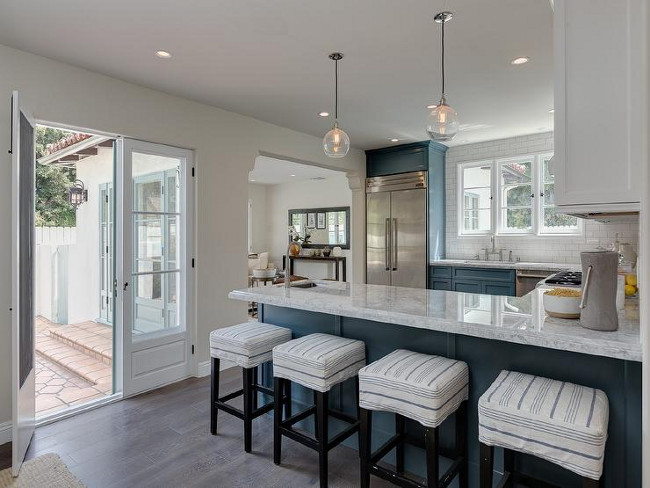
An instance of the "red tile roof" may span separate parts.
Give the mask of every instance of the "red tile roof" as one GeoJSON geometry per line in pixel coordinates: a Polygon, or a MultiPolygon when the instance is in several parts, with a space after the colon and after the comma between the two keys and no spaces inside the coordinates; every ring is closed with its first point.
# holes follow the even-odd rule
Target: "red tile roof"
{"type": "Polygon", "coordinates": [[[78,133],[71,133],[57,142],[47,145],[45,153],[46,155],[50,155],[55,153],[89,138],[92,137],[90,134],[78,133]]]}

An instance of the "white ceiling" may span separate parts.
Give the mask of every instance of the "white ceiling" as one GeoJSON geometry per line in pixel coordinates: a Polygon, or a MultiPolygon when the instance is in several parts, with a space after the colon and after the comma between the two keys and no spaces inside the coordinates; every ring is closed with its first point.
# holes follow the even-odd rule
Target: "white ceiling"
{"type": "Polygon", "coordinates": [[[439,26],[432,21],[434,13],[448,9],[456,15],[447,28],[447,98],[466,127],[453,142],[457,144],[551,130],[553,121],[548,112],[553,103],[552,72],[552,10],[547,0],[328,0],[323,2],[299,0],[137,0],[90,1],[86,0],[0,0],[0,43],[123,79],[319,136],[327,132],[332,122],[317,115],[321,110],[333,111],[333,63],[326,56],[333,51],[342,51],[346,57],[340,62],[340,121],[355,146],[364,149],[387,146],[392,136],[408,141],[425,140],[426,105],[439,100],[439,26]],[[530,63],[513,67],[509,61],[518,56],[530,56],[530,63]],[[173,58],[165,61],[153,56],[156,49],[172,52],[173,58]]]}
{"type": "Polygon", "coordinates": [[[310,165],[303,164],[262,156],[258,156],[255,161],[254,169],[249,174],[249,182],[256,184],[262,184],[271,185],[298,181],[319,180],[335,178],[341,178],[345,173],[339,171],[335,171],[310,165]]]}

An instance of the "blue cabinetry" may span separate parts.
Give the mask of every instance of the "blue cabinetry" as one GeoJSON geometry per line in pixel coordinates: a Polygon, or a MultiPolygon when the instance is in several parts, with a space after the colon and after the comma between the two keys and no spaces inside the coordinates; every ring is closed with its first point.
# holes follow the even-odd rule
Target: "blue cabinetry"
{"type": "Polygon", "coordinates": [[[442,144],[431,141],[413,143],[366,151],[366,177],[385,176],[420,171],[428,171],[427,184],[428,202],[427,206],[428,238],[428,260],[445,258],[445,229],[446,225],[445,214],[445,154],[448,148],[442,144]]]}
{"type": "Polygon", "coordinates": [[[429,288],[436,290],[447,290],[470,293],[497,295],[515,296],[516,290],[516,273],[514,269],[504,269],[484,268],[453,266],[442,266],[434,265],[430,266],[429,281],[429,288]]]}

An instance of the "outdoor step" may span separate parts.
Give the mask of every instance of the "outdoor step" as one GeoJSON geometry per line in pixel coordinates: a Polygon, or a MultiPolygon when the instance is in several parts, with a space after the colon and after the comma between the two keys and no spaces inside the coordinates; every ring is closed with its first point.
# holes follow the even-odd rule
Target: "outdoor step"
{"type": "Polygon", "coordinates": [[[101,360],[63,342],[49,335],[40,335],[37,340],[36,347],[37,352],[51,361],[64,368],[74,374],[88,381],[94,385],[107,386],[112,383],[112,366],[107,364],[101,360]]]}
{"type": "Polygon", "coordinates": [[[113,335],[111,326],[96,323],[90,321],[82,323],[66,325],[59,325],[53,324],[48,327],[48,331],[50,336],[60,342],[70,346],[87,355],[101,361],[107,365],[112,365],[112,347],[113,335]]]}

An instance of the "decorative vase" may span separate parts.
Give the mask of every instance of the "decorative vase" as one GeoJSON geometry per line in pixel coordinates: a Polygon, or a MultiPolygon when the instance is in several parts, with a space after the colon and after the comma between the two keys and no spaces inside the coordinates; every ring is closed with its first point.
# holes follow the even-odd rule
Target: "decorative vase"
{"type": "Polygon", "coordinates": [[[294,257],[300,255],[302,248],[301,244],[295,241],[289,245],[289,255],[294,257]]]}
{"type": "Polygon", "coordinates": [[[322,250],[322,252],[323,256],[328,257],[330,256],[331,250],[328,246],[325,246],[322,250]]]}

